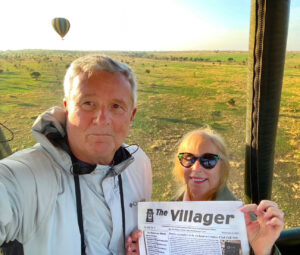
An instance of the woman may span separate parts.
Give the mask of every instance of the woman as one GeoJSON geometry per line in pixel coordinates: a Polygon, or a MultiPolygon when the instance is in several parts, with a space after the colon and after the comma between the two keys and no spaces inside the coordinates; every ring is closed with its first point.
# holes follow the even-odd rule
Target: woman
{"type": "Polygon", "coordinates": [[[185,135],[180,142],[175,158],[175,165],[173,171],[176,180],[183,185],[184,190],[175,200],[192,201],[226,200],[237,200],[233,195],[226,185],[230,168],[226,146],[222,138],[211,130],[207,128],[194,130],[185,135]]]}
{"type": "MultiPolygon", "coordinates": [[[[223,139],[209,128],[194,130],[186,134],[180,142],[175,159],[175,165],[173,171],[175,177],[182,185],[184,189],[175,200],[192,201],[229,200],[237,200],[228,188],[226,184],[230,168],[227,149],[223,139]]],[[[244,212],[247,230],[248,239],[256,255],[265,254],[281,254],[274,245],[275,241],[277,240],[284,225],[283,220],[283,213],[278,207],[276,203],[268,200],[262,200],[259,205],[253,204],[244,205],[240,210],[244,212]],[[250,212],[253,212],[257,217],[257,221],[252,221],[250,217],[250,212]]],[[[127,240],[127,254],[138,254],[138,239],[141,235],[141,231],[135,231],[127,240]]]]}

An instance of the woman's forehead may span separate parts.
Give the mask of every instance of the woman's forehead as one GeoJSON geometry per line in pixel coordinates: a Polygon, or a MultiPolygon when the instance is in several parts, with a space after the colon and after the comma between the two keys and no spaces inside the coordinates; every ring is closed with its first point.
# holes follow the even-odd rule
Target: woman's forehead
{"type": "Polygon", "coordinates": [[[192,136],[187,139],[186,140],[182,145],[182,149],[186,150],[186,152],[193,152],[195,153],[201,150],[206,150],[204,149],[210,150],[214,150],[215,153],[217,149],[217,148],[213,142],[209,137],[201,136],[197,135],[199,136],[192,136]]]}

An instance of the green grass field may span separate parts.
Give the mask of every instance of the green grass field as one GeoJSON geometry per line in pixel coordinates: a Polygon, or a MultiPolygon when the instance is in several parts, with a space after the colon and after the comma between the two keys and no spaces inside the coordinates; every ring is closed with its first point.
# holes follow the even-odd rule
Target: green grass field
{"type": "MultiPolygon", "coordinates": [[[[243,199],[243,189],[245,134],[246,97],[247,77],[247,52],[106,52],[104,53],[128,64],[135,70],[139,86],[138,93],[138,110],[127,143],[140,145],[149,156],[153,167],[153,200],[160,200],[167,201],[176,193],[177,187],[173,180],[172,173],[172,164],[177,142],[183,134],[188,131],[205,125],[209,125],[218,131],[225,139],[229,145],[232,170],[230,175],[229,186],[238,198],[243,199]]],[[[0,114],[0,121],[10,128],[14,133],[14,139],[10,143],[12,150],[16,151],[35,144],[29,128],[38,114],[54,105],[62,105],[63,92],[62,85],[63,76],[67,66],[74,59],[89,52],[73,52],[32,50],[30,51],[18,51],[0,52],[0,114]],[[33,72],[38,72],[42,75],[37,81],[29,75],[33,72]]],[[[286,228],[300,226],[300,141],[300,53],[291,52],[287,54],[277,138],[273,185],[273,198],[285,212],[286,228]]],[[[6,137],[10,137],[9,133],[5,131],[6,137]]]]}

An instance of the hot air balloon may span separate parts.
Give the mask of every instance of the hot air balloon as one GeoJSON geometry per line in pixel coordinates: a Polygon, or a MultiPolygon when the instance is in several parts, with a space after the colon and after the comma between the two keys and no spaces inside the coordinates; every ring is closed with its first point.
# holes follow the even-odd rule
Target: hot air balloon
{"type": "Polygon", "coordinates": [[[61,37],[63,39],[64,37],[68,32],[70,28],[70,23],[67,19],[63,18],[54,18],[52,21],[52,25],[54,29],[61,37]]]}

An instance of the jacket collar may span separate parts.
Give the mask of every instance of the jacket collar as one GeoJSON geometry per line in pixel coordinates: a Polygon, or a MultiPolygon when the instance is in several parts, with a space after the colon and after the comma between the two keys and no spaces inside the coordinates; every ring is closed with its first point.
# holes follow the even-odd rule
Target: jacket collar
{"type": "MultiPolygon", "coordinates": [[[[111,168],[111,169],[115,175],[117,175],[123,171],[133,160],[133,158],[127,149],[121,146],[116,152],[113,159],[113,164],[111,168]]],[[[93,165],[78,159],[72,154],[71,154],[73,169],[73,173],[79,175],[84,174],[88,174],[94,171],[97,165],[93,165]]]]}

